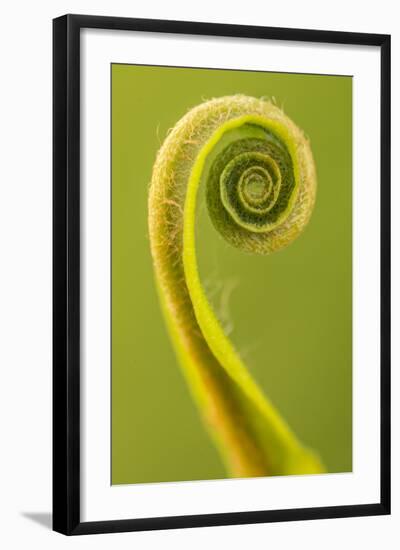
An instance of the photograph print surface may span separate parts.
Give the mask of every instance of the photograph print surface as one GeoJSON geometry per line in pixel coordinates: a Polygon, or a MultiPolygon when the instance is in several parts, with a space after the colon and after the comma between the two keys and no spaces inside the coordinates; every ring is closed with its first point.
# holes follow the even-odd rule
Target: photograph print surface
{"type": "Polygon", "coordinates": [[[111,371],[112,389],[111,484],[153,483],[268,476],[327,474],[352,471],[352,78],[347,76],[318,75],[115,64],[111,65],[111,192],[112,338],[111,371]]]}

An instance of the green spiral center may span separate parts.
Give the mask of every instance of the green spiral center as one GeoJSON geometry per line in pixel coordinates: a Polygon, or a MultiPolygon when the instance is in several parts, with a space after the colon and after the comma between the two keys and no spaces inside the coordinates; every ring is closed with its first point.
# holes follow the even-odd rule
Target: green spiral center
{"type": "Polygon", "coordinates": [[[246,123],[241,127],[227,132],[215,147],[206,165],[207,204],[212,221],[217,230],[231,243],[242,248],[244,239],[255,233],[260,235],[269,233],[283,222],[290,213],[291,202],[294,197],[296,190],[292,159],[285,144],[272,132],[261,126],[254,124],[246,123]]]}
{"type": "Polygon", "coordinates": [[[263,204],[270,194],[273,186],[272,178],[268,172],[260,167],[253,167],[245,171],[241,178],[239,191],[241,194],[242,201],[247,204],[256,208],[263,204]]]}
{"type": "Polygon", "coordinates": [[[219,179],[220,198],[223,206],[233,219],[241,226],[252,230],[255,223],[259,228],[265,228],[269,222],[265,220],[265,215],[272,209],[278,200],[281,184],[281,174],[279,168],[275,162],[269,155],[259,152],[246,152],[238,155],[231,160],[223,170],[219,179]]]}

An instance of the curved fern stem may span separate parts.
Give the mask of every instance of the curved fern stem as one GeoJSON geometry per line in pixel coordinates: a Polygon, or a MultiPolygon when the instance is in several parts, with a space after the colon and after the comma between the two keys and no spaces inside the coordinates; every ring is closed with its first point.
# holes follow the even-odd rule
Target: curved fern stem
{"type": "Polygon", "coordinates": [[[323,468],[317,456],[302,445],[250,375],[234,347],[225,334],[208,301],[200,281],[196,257],[195,220],[197,196],[200,185],[206,186],[208,211],[215,227],[230,244],[250,253],[268,254],[286,246],[298,236],[308,222],[315,201],[316,181],[314,162],[309,144],[301,131],[278,107],[267,101],[240,95],[210,100],[189,111],[170,132],[160,150],[153,168],[149,197],[149,232],[157,286],[166,321],[173,344],[194,397],[230,474],[235,477],[319,473],[323,468]]]}

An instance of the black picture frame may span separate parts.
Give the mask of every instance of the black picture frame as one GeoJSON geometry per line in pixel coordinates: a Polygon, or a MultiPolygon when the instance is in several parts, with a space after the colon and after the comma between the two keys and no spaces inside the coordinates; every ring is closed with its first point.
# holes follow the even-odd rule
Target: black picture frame
{"type": "Polygon", "coordinates": [[[204,23],[76,15],[66,15],[53,20],[53,282],[53,530],[70,535],[241,524],[390,514],[390,36],[386,35],[204,23]],[[251,38],[369,46],[379,46],[381,53],[381,233],[380,237],[381,247],[381,440],[380,444],[381,494],[379,502],[369,504],[263,511],[257,511],[90,522],[81,522],[80,517],[80,31],[85,28],[109,29],[244,38],[251,38]]]}

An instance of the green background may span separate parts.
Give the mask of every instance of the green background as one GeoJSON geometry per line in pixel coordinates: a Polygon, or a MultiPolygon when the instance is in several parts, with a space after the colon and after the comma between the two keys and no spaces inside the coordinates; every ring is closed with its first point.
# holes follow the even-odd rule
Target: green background
{"type": "Polygon", "coordinates": [[[351,237],[352,187],[351,183],[352,81],[350,77],[120,65],[112,66],[112,484],[225,478],[226,474],[218,455],[197,413],[168,339],[155,291],[147,226],[147,196],[153,162],[167,131],[192,107],[209,98],[238,93],[273,98],[310,138],[318,173],[318,193],[314,213],[304,233],[286,249],[269,256],[247,256],[225,243],[210,224],[202,194],[198,215],[198,247],[201,278],[213,306],[253,375],[302,441],[318,451],[329,472],[350,471],[352,466],[351,400],[352,388],[351,237]]]}

